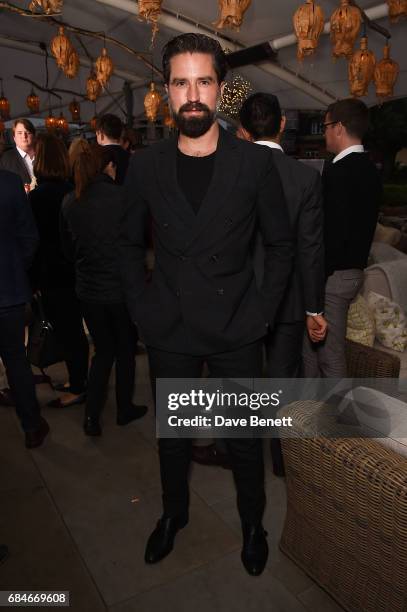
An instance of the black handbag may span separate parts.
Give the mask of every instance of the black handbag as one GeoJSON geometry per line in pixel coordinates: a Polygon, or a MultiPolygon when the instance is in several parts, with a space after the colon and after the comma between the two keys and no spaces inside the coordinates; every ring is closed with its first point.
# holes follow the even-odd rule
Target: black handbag
{"type": "Polygon", "coordinates": [[[30,363],[42,370],[47,367],[64,360],[63,353],[56,339],[54,331],[52,326],[45,314],[41,297],[37,294],[33,299],[31,306],[33,315],[33,320],[29,326],[27,352],[27,356],[30,363]]]}

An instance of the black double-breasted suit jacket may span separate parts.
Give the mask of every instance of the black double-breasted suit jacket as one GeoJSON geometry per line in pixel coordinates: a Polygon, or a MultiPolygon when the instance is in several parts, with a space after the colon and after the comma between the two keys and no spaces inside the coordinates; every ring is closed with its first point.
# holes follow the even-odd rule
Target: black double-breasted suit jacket
{"type": "Polygon", "coordinates": [[[194,212],[177,183],[177,138],[160,142],[133,157],[130,162],[125,185],[127,208],[122,227],[121,246],[121,272],[131,317],[138,326],[142,340],[148,345],[167,351],[197,355],[207,355],[231,350],[255,341],[265,335],[268,325],[272,326],[292,268],[293,253],[292,232],[279,176],[269,149],[240,140],[221,128],[212,178],[198,213],[194,212]],[[265,250],[265,272],[261,289],[257,289],[252,262],[253,240],[258,226],[262,234],[265,250]],[[146,285],[144,265],[145,226],[150,216],[152,222],[155,263],[152,281],[146,285]]]}

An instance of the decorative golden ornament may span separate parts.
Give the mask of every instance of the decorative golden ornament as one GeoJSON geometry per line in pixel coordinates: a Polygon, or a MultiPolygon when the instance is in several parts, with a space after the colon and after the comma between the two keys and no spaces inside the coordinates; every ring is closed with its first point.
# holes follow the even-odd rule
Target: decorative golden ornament
{"type": "Polygon", "coordinates": [[[348,73],[351,95],[358,97],[365,96],[367,93],[369,84],[373,77],[376,62],[374,54],[368,48],[368,41],[367,37],[362,37],[361,40],[360,49],[355,52],[349,62],[348,69],[348,73]]]}
{"type": "Polygon", "coordinates": [[[61,131],[65,133],[69,132],[69,124],[67,120],[64,116],[62,112],[61,112],[59,117],[56,121],[56,128],[61,131]]]}
{"type": "Polygon", "coordinates": [[[313,54],[318,44],[318,41],[324,27],[324,14],[320,6],[314,4],[314,0],[306,0],[306,3],[297,9],[293,17],[293,25],[298,42],[297,51],[297,58],[302,61],[305,56],[313,54]]]}
{"type": "Polygon", "coordinates": [[[156,35],[159,30],[158,24],[158,20],[161,13],[162,0],[138,0],[138,15],[139,19],[147,22],[152,24],[152,36],[151,43],[153,46],[154,40],[156,35]]]}
{"type": "Polygon", "coordinates": [[[105,47],[103,47],[101,55],[96,59],[95,63],[96,73],[96,77],[99,82],[103,87],[107,84],[113,72],[114,68],[113,61],[109,56],[105,47]]]}
{"type": "Polygon", "coordinates": [[[90,127],[92,131],[96,132],[96,130],[97,122],[98,118],[96,114],[91,120],[90,123],[90,127]]]}
{"type": "Polygon", "coordinates": [[[52,111],[50,111],[50,113],[46,119],[45,120],[45,125],[48,131],[52,131],[57,128],[57,123],[58,119],[52,115],[52,111]]]}
{"type": "Polygon", "coordinates": [[[390,58],[390,46],[386,44],[383,50],[383,59],[377,63],[374,72],[374,79],[377,96],[382,99],[393,95],[393,89],[399,73],[399,64],[390,58]]]}
{"type": "Polygon", "coordinates": [[[238,119],[239,113],[242,106],[247,97],[253,92],[253,88],[250,82],[237,73],[231,81],[227,81],[224,87],[219,107],[219,111],[234,119],[238,119]]]}
{"type": "Polygon", "coordinates": [[[61,13],[63,4],[63,0],[32,0],[29,5],[29,11],[34,12],[36,8],[41,9],[44,13],[48,15],[52,14],[61,13]]]}
{"type": "Polygon", "coordinates": [[[175,127],[175,122],[170,110],[168,103],[164,103],[162,108],[163,118],[163,125],[170,129],[174,129],[175,127]]]}
{"type": "Polygon", "coordinates": [[[99,96],[101,92],[101,86],[94,73],[92,72],[88,78],[87,81],[86,86],[86,90],[87,98],[91,101],[96,101],[99,96]]]}
{"type": "Polygon", "coordinates": [[[30,94],[27,98],[26,101],[28,109],[34,113],[38,113],[40,108],[40,101],[39,97],[35,94],[33,87],[30,94]]]}
{"type": "Polygon", "coordinates": [[[145,113],[149,121],[152,122],[156,121],[156,120],[162,101],[161,95],[159,93],[155,88],[155,83],[151,82],[149,91],[146,95],[144,99],[144,103],[145,113]]]}
{"type": "Polygon", "coordinates": [[[69,78],[75,78],[78,72],[80,63],[78,54],[74,47],[72,47],[68,57],[67,63],[63,69],[64,74],[69,78]]]}
{"type": "Polygon", "coordinates": [[[55,58],[57,63],[58,67],[65,71],[68,64],[69,58],[73,48],[69,38],[65,35],[63,26],[60,26],[58,33],[52,40],[50,46],[51,51],[55,58]]]}
{"type": "Polygon", "coordinates": [[[4,96],[3,85],[3,81],[4,80],[0,79],[1,83],[0,107],[0,119],[7,120],[9,119],[10,115],[10,104],[8,99],[4,96]]]}
{"type": "Polygon", "coordinates": [[[239,31],[241,25],[243,21],[244,15],[251,3],[251,0],[219,0],[219,4],[220,14],[219,19],[212,24],[218,29],[223,29],[228,28],[239,31]]]}
{"type": "Polygon", "coordinates": [[[360,10],[355,6],[350,4],[349,0],[341,0],[341,5],[333,13],[330,20],[330,35],[333,48],[333,56],[336,58],[342,57],[349,58],[352,56],[355,42],[360,30],[362,19],[360,10]]]}
{"type": "Polygon", "coordinates": [[[73,122],[77,123],[81,121],[80,112],[80,105],[78,101],[74,98],[69,105],[69,110],[71,114],[72,120],[73,122]]]}
{"type": "Polygon", "coordinates": [[[4,133],[6,128],[5,129],[5,124],[0,118],[0,134],[4,133]]]}
{"type": "Polygon", "coordinates": [[[407,0],[386,0],[389,8],[389,17],[391,22],[396,22],[403,18],[407,17],[407,0]]]}

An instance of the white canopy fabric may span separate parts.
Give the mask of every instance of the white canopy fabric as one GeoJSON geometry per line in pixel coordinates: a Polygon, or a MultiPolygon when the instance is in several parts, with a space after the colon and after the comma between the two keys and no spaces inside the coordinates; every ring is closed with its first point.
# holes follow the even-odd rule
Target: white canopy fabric
{"type": "MultiPolygon", "coordinates": [[[[159,67],[162,45],[180,32],[199,31],[228,39],[227,45],[232,50],[274,40],[278,51],[278,65],[267,62],[261,65],[244,67],[234,71],[250,80],[254,89],[276,93],[284,109],[323,109],[330,101],[349,96],[346,60],[332,61],[329,33],[322,34],[316,54],[300,63],[296,57],[296,43],[292,44],[292,16],[303,0],[253,0],[246,14],[240,31],[223,30],[216,33],[213,24],[219,16],[218,0],[164,0],[153,56],[154,64],[159,67]]],[[[0,75],[3,79],[5,94],[11,102],[11,117],[29,114],[25,101],[30,91],[30,85],[14,78],[14,74],[28,78],[41,85],[45,85],[45,71],[44,54],[38,47],[40,41],[48,44],[57,31],[57,27],[37,18],[24,17],[0,8],[0,75]]],[[[64,0],[62,20],[74,26],[104,33],[141,52],[149,52],[151,26],[137,19],[138,8],[136,0],[64,0]]],[[[109,44],[108,50],[115,63],[115,73],[108,86],[110,93],[105,92],[97,103],[97,113],[109,111],[120,114],[124,106],[121,90],[125,79],[130,82],[134,96],[134,114],[142,113],[144,96],[152,73],[148,66],[126,51],[109,44]]],[[[387,4],[368,0],[359,0],[359,6],[373,16],[382,15],[376,22],[391,32],[391,56],[400,64],[400,74],[394,93],[395,97],[407,96],[407,21],[391,24],[387,16],[387,4]]],[[[74,34],[68,33],[81,58],[81,65],[78,76],[72,80],[65,77],[51,56],[49,60],[49,86],[71,90],[83,94],[91,62],[74,34]]],[[[384,37],[368,28],[369,48],[374,51],[377,59],[381,59],[384,37]]],[[[101,40],[80,36],[93,61],[98,56],[103,44],[101,40]]],[[[50,98],[57,115],[61,104],[65,115],[73,94],[60,93],[62,100],[50,98]]],[[[324,10],[326,22],[339,4],[339,0],[317,0],[324,10]]],[[[80,100],[82,119],[88,119],[94,115],[94,104],[80,100]]],[[[48,95],[37,90],[45,115],[48,110],[48,95]]],[[[369,106],[377,102],[372,84],[365,100],[369,106]]],[[[14,0],[14,5],[24,9],[28,8],[29,0],[14,0]]]]}

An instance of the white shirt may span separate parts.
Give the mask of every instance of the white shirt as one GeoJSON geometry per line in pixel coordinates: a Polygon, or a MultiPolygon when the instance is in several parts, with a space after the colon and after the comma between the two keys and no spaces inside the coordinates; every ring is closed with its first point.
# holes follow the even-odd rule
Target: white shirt
{"type": "Polygon", "coordinates": [[[29,173],[31,179],[35,178],[34,177],[33,165],[35,157],[31,158],[30,158],[29,154],[24,151],[18,147],[16,147],[17,150],[22,158],[29,173]]]}
{"type": "Polygon", "coordinates": [[[283,152],[284,152],[281,146],[277,143],[272,141],[267,141],[261,140],[259,141],[255,141],[255,144],[263,145],[267,146],[271,148],[278,149],[283,152]]]}
{"type": "Polygon", "coordinates": [[[360,145],[353,145],[347,148],[342,151],[333,159],[332,163],[335,163],[348,155],[352,153],[362,153],[364,152],[364,148],[362,144],[358,144],[360,145]]]}
{"type": "MultiPolygon", "coordinates": [[[[255,144],[263,145],[267,146],[271,148],[277,149],[284,153],[284,151],[282,147],[277,143],[273,141],[267,141],[261,140],[259,141],[255,141],[255,144]]],[[[310,316],[315,316],[324,314],[321,312],[318,313],[306,311],[306,314],[310,316]]]]}

